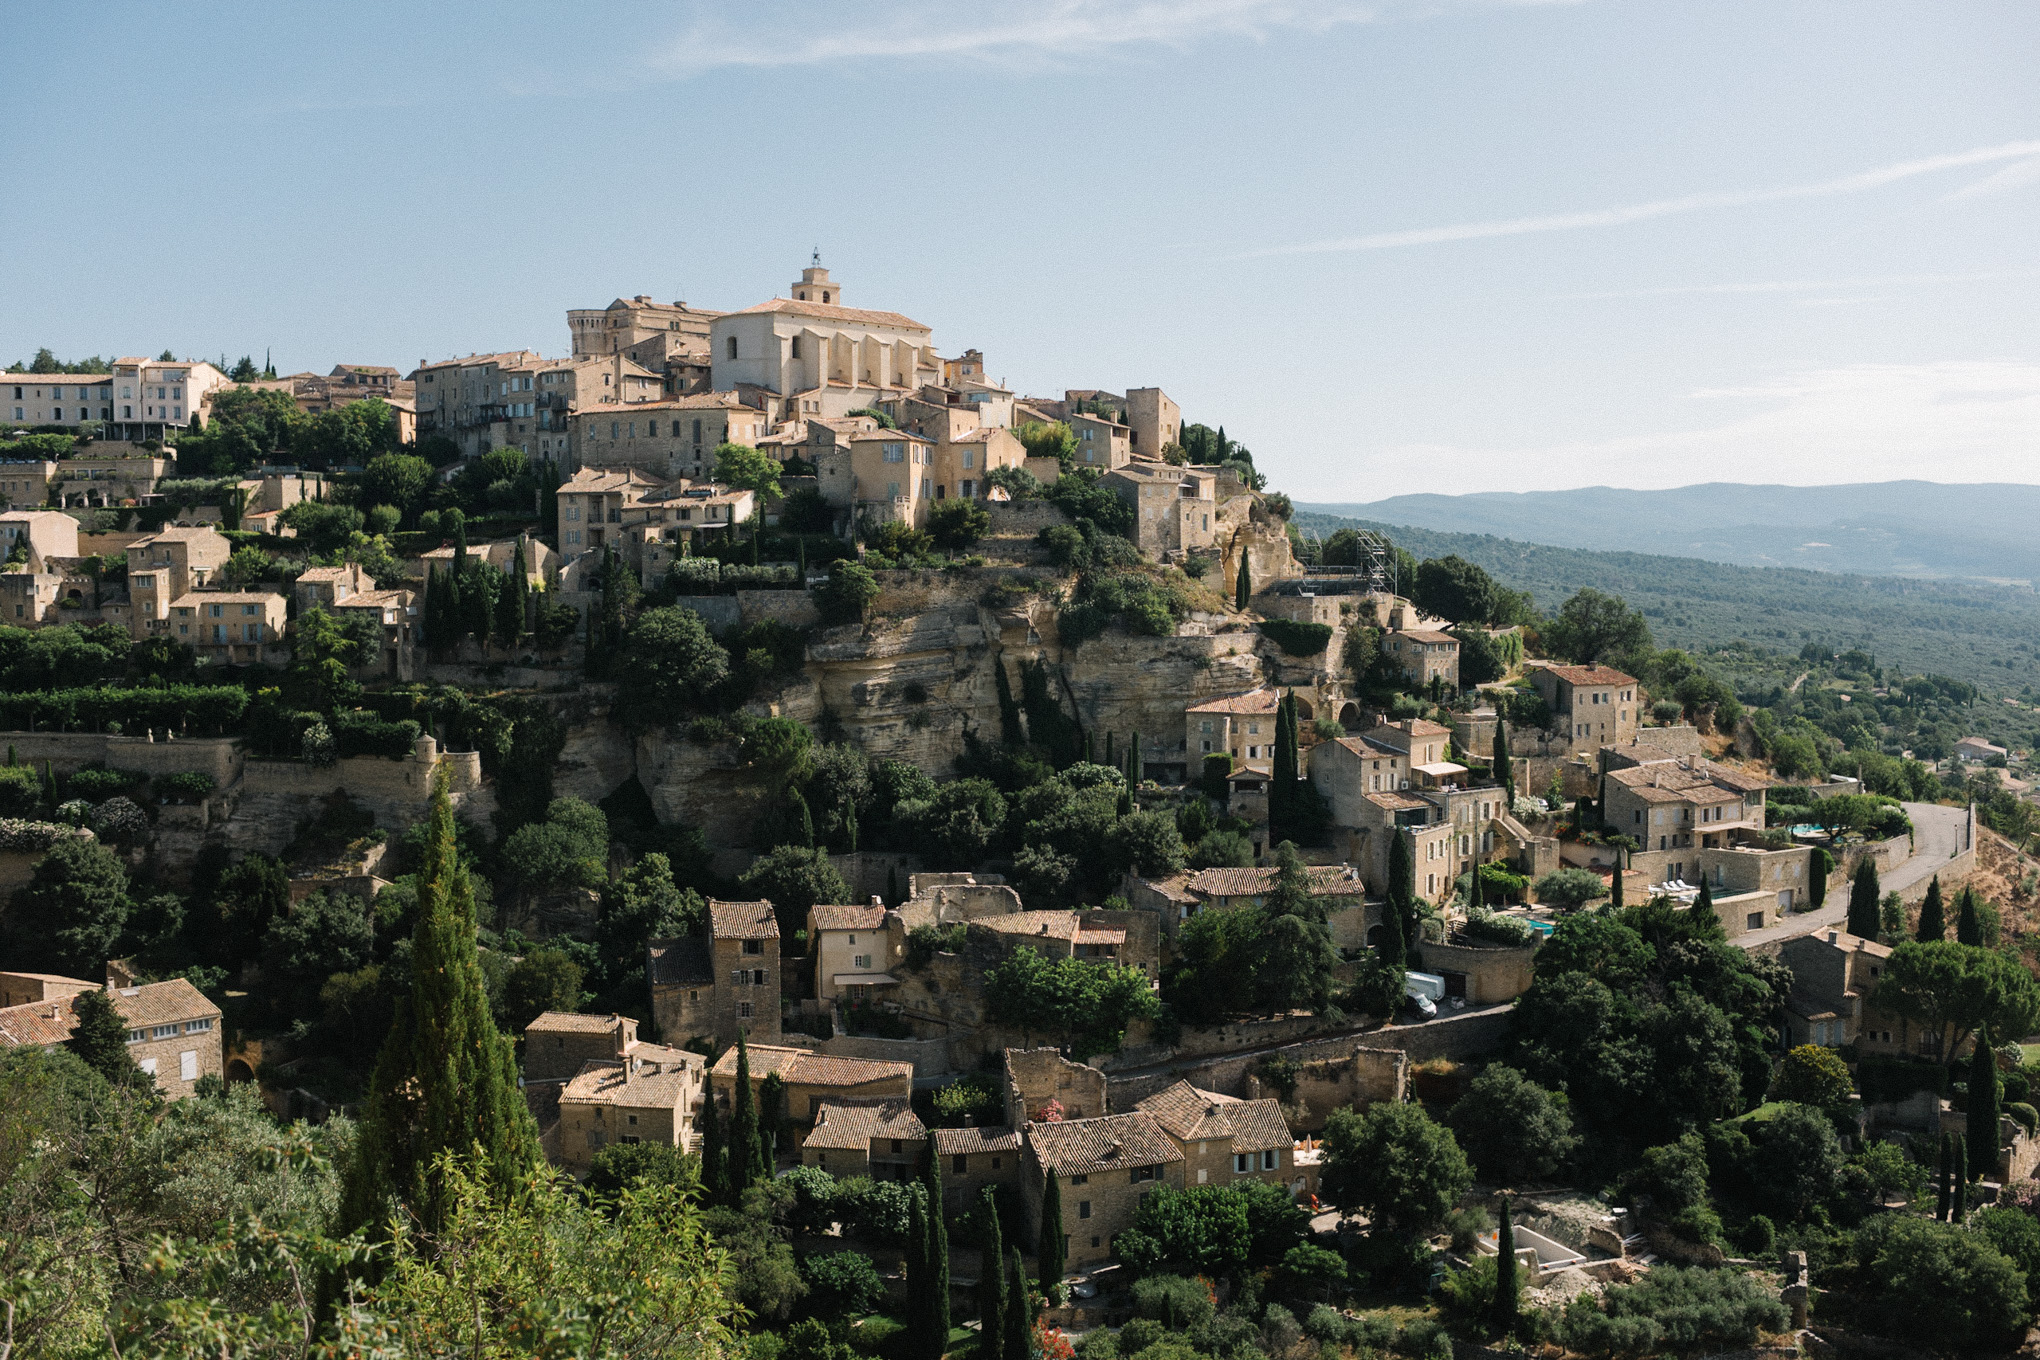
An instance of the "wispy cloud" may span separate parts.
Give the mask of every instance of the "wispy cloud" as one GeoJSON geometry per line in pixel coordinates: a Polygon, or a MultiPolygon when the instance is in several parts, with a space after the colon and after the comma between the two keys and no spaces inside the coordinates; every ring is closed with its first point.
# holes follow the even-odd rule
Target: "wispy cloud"
{"type": "Polygon", "coordinates": [[[1998,194],[2040,183],[2040,155],[2007,166],[1948,195],[1950,201],[1998,194]]]}
{"type": "Polygon", "coordinates": [[[1860,173],[1812,183],[1770,189],[1701,193],[1627,206],[1326,239],[1246,252],[1241,258],[1364,251],[1551,232],[1610,227],[1702,211],[1865,192],[1926,174],[2008,160],[2040,157],[2040,141],[2023,141],[1895,163],[1860,173]]]}
{"type": "Polygon", "coordinates": [[[1552,295],[1553,301],[1626,299],[1698,295],[1756,295],[1835,292],[1850,292],[1861,289],[1941,284],[2001,281],[2040,278],[2040,268],[1962,273],[1922,273],[1812,280],[1778,280],[1666,286],[1626,290],[1571,293],[1552,295]]]}
{"type": "Polygon", "coordinates": [[[1311,32],[1472,8],[1516,8],[1584,2],[1579,0],[1178,0],[1051,0],[1047,3],[998,5],[976,14],[964,6],[914,4],[876,15],[862,7],[847,11],[855,23],[817,24],[812,13],[788,16],[776,25],[741,28],[706,20],[663,49],[657,60],[672,75],[689,75],[720,68],[772,68],[931,57],[993,59],[1053,57],[1135,45],[1178,47],[1217,36],[1261,40],[1281,32],[1311,32]]]}

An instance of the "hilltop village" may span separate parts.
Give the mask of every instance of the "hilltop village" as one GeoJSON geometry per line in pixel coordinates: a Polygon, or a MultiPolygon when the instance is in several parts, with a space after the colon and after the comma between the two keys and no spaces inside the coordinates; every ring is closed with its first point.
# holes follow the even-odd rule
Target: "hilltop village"
{"type": "MultiPolygon", "coordinates": [[[[0,1206],[27,1230],[0,1251],[24,1354],[82,1354],[114,1332],[177,1352],[190,1319],[160,1306],[255,1240],[261,1224],[392,1252],[377,1308],[426,1311],[394,1220],[478,1248],[519,1233],[584,1245],[530,1277],[535,1295],[658,1288],[670,1333],[758,1358],[1433,1355],[1510,1339],[1583,1356],[1832,1345],[1831,1333],[1985,1352],[2017,1341],[2040,1295],[2037,986],[2024,941],[2040,878],[2013,754],[1972,732],[1933,762],[1913,733],[1965,721],[1973,691],[1817,655],[1791,694],[1742,695],[1609,594],[1534,602],[1457,557],[1423,561],[1368,530],[1306,537],[1246,446],[1153,386],[1021,395],[907,315],[855,305],[817,258],[777,298],[725,312],[638,296],[568,313],[565,358],[524,350],[282,375],[249,359],[36,360],[0,377],[0,891],[0,1206]],[[145,1271],[112,1250],[186,1242],[145,1271]]],[[[249,1318],[290,1295],[272,1253],[210,1305],[249,1318]]]]}

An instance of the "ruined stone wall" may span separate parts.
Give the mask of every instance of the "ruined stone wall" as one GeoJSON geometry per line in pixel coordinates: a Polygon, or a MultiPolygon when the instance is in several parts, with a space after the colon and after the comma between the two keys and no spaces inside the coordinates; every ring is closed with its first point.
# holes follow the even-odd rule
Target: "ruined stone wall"
{"type": "MultiPolygon", "coordinates": [[[[1303,1046],[1301,1053],[1270,1055],[1295,1057],[1300,1065],[1293,1093],[1284,1103],[1294,1131],[1309,1132],[1321,1129],[1333,1110],[1344,1108],[1363,1109],[1377,1102],[1399,1103],[1407,1097],[1408,1056],[1399,1050],[1378,1050],[1355,1046],[1341,1055],[1329,1040],[1324,1044],[1303,1046]],[[1332,1048],[1324,1056],[1309,1056],[1310,1050],[1332,1048]]],[[[1244,1098],[1282,1098],[1281,1088],[1249,1069],[1244,1080],[1244,1098]]]]}
{"type": "Polygon", "coordinates": [[[1107,1077],[1096,1068],[1066,1061],[1056,1048],[1010,1049],[1005,1050],[1005,1071],[1006,1125],[1017,1129],[1038,1115],[1052,1099],[1060,1104],[1066,1119],[1091,1118],[1107,1113],[1107,1077]]]}
{"type": "Polygon", "coordinates": [[[40,767],[46,760],[58,774],[68,774],[97,762],[111,769],[132,770],[154,776],[194,771],[210,774],[221,788],[240,778],[244,756],[239,738],[178,738],[155,742],[146,737],[82,733],[0,732],[0,740],[13,749],[19,762],[40,767]]]}

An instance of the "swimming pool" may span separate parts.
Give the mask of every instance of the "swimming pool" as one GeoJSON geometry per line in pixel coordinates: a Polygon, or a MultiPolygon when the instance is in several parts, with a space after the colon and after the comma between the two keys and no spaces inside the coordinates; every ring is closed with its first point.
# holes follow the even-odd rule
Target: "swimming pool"
{"type": "Polygon", "coordinates": [[[1525,923],[1532,932],[1549,937],[1554,933],[1556,923],[1534,919],[1528,919],[1525,923]]]}

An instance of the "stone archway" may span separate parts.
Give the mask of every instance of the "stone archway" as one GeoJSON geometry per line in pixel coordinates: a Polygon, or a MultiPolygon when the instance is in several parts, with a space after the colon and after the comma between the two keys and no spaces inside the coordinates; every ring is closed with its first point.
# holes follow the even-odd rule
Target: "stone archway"
{"type": "Polygon", "coordinates": [[[1359,727],[1362,721],[1359,707],[1356,703],[1348,701],[1339,709],[1338,720],[1341,726],[1350,731],[1359,727]]]}
{"type": "Polygon", "coordinates": [[[234,1057],[227,1061],[225,1068],[225,1080],[230,1084],[250,1082],[255,1079],[254,1069],[244,1058],[234,1057]]]}

